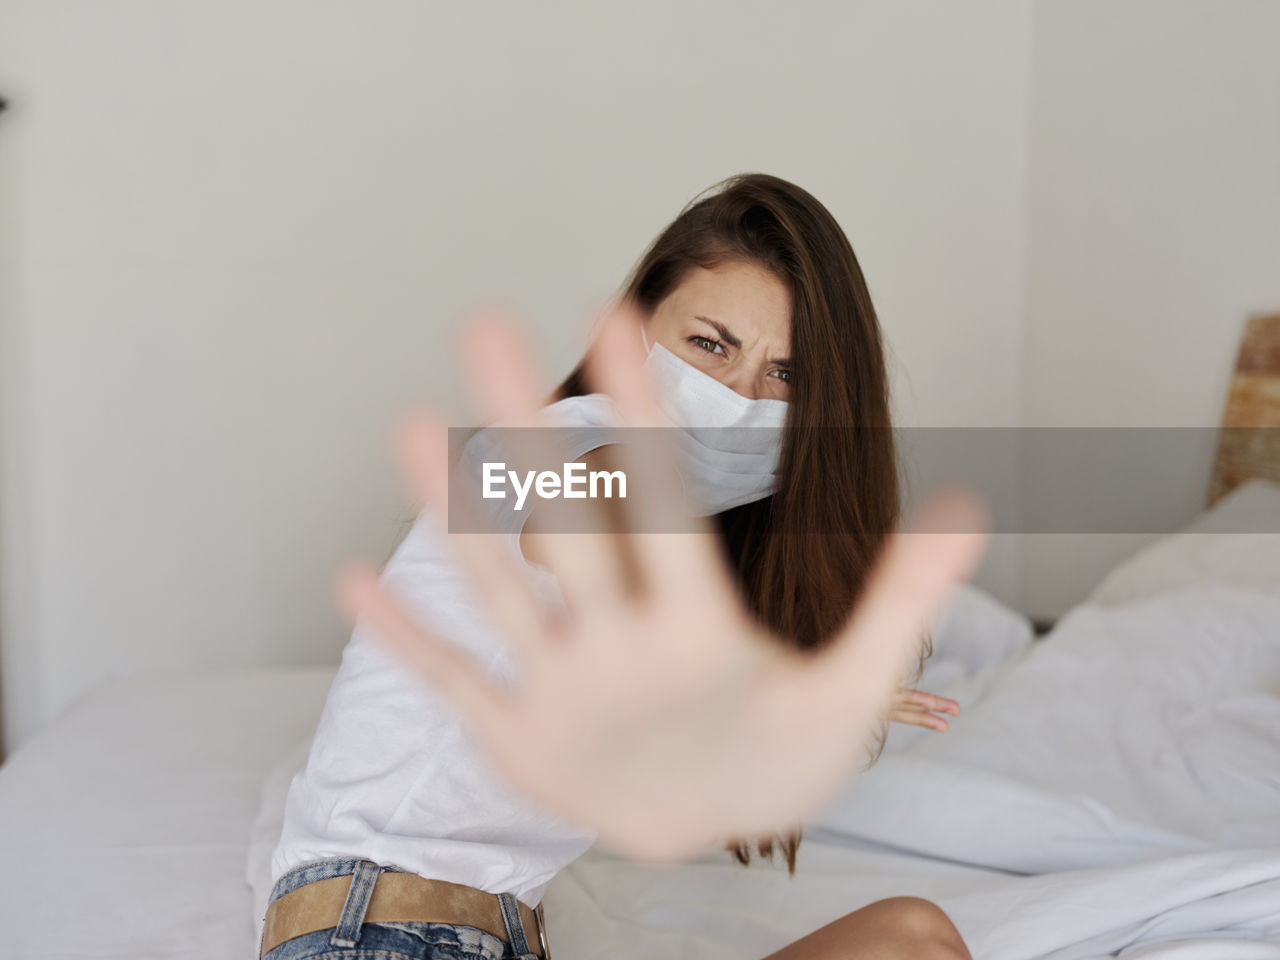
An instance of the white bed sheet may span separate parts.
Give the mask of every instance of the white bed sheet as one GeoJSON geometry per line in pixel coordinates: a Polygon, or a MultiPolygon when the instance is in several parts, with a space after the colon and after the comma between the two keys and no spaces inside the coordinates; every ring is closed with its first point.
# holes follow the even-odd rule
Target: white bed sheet
{"type": "Polygon", "coordinates": [[[117,680],[94,690],[0,764],[0,855],[6,868],[0,876],[0,958],[20,960],[244,960],[256,956],[250,889],[243,879],[250,827],[258,809],[263,778],[290,746],[313,729],[333,674],[333,668],[285,668],[146,675],[117,680]]]}

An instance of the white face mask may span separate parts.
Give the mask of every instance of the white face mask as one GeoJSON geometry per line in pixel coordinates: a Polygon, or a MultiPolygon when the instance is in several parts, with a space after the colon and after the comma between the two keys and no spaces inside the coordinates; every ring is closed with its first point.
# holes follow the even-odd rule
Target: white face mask
{"type": "Polygon", "coordinates": [[[769,398],[749,399],[666,350],[660,343],[649,344],[642,328],[640,332],[649,355],[644,364],[658,389],[658,401],[665,417],[679,429],[679,446],[686,497],[696,516],[707,516],[766,497],[773,492],[788,407],[787,402],[769,398]]]}

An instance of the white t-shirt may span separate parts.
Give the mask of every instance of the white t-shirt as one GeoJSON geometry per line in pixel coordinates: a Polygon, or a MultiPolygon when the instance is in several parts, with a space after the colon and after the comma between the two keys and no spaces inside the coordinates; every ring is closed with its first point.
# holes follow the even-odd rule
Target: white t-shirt
{"type": "MultiPolygon", "coordinates": [[[[466,731],[459,716],[414,671],[372,637],[363,621],[358,619],[323,708],[305,767],[290,782],[281,837],[271,857],[272,884],[289,870],[310,860],[334,856],[362,857],[432,878],[470,885],[491,893],[510,892],[531,908],[537,905],[553,876],[593,845],[595,833],[573,827],[508,787],[466,731]]],[[[420,623],[440,639],[463,647],[500,687],[517,675],[508,647],[480,607],[476,596],[424,511],[384,567],[381,578],[420,623]]],[[[565,426],[571,460],[615,438],[616,409],[603,394],[562,399],[543,410],[549,422],[565,426]]],[[[528,502],[519,516],[508,509],[502,519],[501,544],[513,553],[534,589],[550,604],[562,603],[553,575],[524,561],[517,538],[532,505],[528,502]]],[[[471,437],[462,453],[463,468],[477,470],[483,460],[504,459],[485,429],[471,437]]]]}

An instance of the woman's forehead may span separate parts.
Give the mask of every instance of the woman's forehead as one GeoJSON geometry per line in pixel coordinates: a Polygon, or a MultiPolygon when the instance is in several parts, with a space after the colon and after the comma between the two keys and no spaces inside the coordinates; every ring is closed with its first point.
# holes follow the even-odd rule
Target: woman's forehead
{"type": "Polygon", "coordinates": [[[733,262],[710,269],[697,267],[689,271],[671,296],[671,306],[684,318],[702,316],[720,323],[742,338],[765,339],[783,345],[790,339],[791,301],[789,289],[773,274],[761,266],[733,262]]]}

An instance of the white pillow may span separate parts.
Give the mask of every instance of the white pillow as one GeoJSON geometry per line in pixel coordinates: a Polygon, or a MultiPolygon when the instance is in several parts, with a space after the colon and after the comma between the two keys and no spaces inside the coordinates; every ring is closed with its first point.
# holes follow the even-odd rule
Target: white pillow
{"type": "Polygon", "coordinates": [[[1115,604],[1148,597],[1170,590],[1197,584],[1218,584],[1233,585],[1274,594],[1280,591],[1280,484],[1257,477],[1241,485],[1177,532],[1158,538],[1111,571],[1086,599],[1088,603],[1115,604]]]}
{"type": "Polygon", "coordinates": [[[954,661],[961,664],[970,675],[995,662],[1006,660],[1027,646],[1034,638],[1034,626],[1028,617],[1004,604],[989,593],[971,583],[961,583],[940,611],[932,626],[933,644],[932,661],[954,661]]]}

